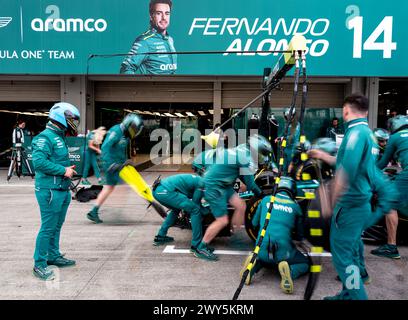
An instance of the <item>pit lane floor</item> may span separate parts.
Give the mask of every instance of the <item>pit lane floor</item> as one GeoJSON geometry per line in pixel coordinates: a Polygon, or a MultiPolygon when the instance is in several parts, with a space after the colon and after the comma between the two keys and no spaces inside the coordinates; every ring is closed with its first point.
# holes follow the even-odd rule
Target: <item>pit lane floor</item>
{"type": "MultiPolygon", "coordinates": [[[[0,174],[0,299],[201,299],[231,299],[240,280],[239,275],[245,256],[237,254],[222,254],[218,262],[209,262],[197,259],[186,253],[164,253],[165,247],[153,247],[152,240],[163,220],[151,209],[146,210],[146,203],[125,185],[119,187],[101,210],[101,217],[105,222],[100,225],[94,225],[86,219],[86,213],[92,208],[92,203],[81,203],[72,201],[62,233],[61,249],[66,256],[78,261],[75,267],[58,270],[56,280],[45,283],[33,277],[31,271],[33,262],[32,258],[35,240],[40,224],[39,210],[35,199],[32,179],[25,177],[20,180],[15,177],[7,184],[6,179],[6,171],[2,170],[0,174]]],[[[367,288],[370,299],[386,300],[391,299],[408,299],[408,270],[407,265],[408,247],[400,247],[401,260],[397,261],[376,257],[368,253],[374,246],[366,246],[366,258],[369,273],[373,280],[367,288]]],[[[239,299],[302,299],[307,277],[295,281],[295,293],[289,296],[280,292],[278,275],[264,269],[255,276],[252,285],[243,289],[239,299]]],[[[320,299],[325,296],[337,293],[342,286],[335,279],[335,274],[330,257],[323,257],[323,270],[313,299],[320,299]]],[[[218,238],[213,244],[217,250],[240,251],[250,251],[253,245],[243,230],[229,238],[218,238]]],[[[188,249],[192,231],[174,228],[168,233],[177,240],[172,244],[177,249],[188,249]]],[[[158,176],[159,172],[144,172],[143,175],[149,184],[158,176]]],[[[162,172],[162,177],[174,173],[162,172]]]]}

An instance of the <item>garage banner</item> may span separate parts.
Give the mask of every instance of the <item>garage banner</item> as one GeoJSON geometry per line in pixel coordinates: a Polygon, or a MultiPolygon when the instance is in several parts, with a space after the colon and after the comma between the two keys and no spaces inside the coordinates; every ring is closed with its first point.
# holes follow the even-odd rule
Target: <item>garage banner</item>
{"type": "Polygon", "coordinates": [[[284,50],[294,34],[304,35],[308,43],[308,70],[311,75],[322,76],[408,76],[408,66],[405,62],[408,50],[408,33],[406,27],[408,0],[399,0],[374,2],[370,0],[338,0],[334,1],[312,0],[251,0],[172,0],[114,0],[0,0],[0,74],[86,74],[87,70],[92,74],[163,75],[261,75],[264,67],[272,67],[280,54],[267,51],[284,50]],[[169,54],[176,52],[191,52],[195,51],[223,51],[223,54],[169,54]],[[89,58],[92,55],[104,55],[89,58]]]}

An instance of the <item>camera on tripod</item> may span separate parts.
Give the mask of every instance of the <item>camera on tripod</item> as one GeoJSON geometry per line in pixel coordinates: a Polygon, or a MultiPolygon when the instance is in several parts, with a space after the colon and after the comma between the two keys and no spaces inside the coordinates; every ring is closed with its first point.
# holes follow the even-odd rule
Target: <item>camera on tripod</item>
{"type": "Polygon", "coordinates": [[[24,142],[24,132],[18,125],[14,130],[12,139],[13,145],[12,149],[11,162],[9,168],[7,177],[7,181],[9,181],[15,172],[20,179],[23,169],[23,165],[31,177],[34,178],[34,174],[29,162],[23,146],[24,142]]]}

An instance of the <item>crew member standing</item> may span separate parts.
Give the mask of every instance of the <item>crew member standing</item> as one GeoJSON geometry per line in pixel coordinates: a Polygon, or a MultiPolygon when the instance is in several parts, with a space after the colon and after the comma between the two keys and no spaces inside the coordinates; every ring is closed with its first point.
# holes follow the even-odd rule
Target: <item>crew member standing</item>
{"type": "Polygon", "coordinates": [[[13,131],[12,138],[13,147],[15,147],[16,144],[24,144],[24,137],[26,133],[27,135],[27,131],[25,130],[26,124],[25,120],[21,119],[20,118],[17,122],[17,125],[13,131]]]}
{"type": "MultiPolygon", "coordinates": [[[[319,158],[329,163],[336,163],[336,175],[333,192],[333,202],[335,206],[331,223],[330,236],[331,251],[333,258],[333,263],[343,285],[342,291],[337,295],[324,298],[330,300],[364,300],[368,299],[363,282],[367,282],[368,276],[365,266],[363,244],[361,237],[362,232],[369,226],[373,216],[371,205],[371,200],[375,187],[380,195],[385,193],[383,179],[376,166],[375,162],[379,152],[374,135],[368,125],[367,119],[369,102],[367,98],[361,95],[353,94],[345,99],[343,106],[343,117],[346,122],[346,128],[345,135],[337,155],[337,159],[324,153],[313,150],[309,153],[312,157],[319,158]]],[[[383,209],[381,214],[385,213],[387,209],[383,209]]]]}
{"type": "Polygon", "coordinates": [[[43,280],[48,280],[54,278],[54,272],[48,268],[48,265],[54,265],[60,267],[65,267],[75,265],[75,261],[66,258],[61,255],[59,248],[60,234],[71,199],[71,195],[69,189],[73,175],[76,174],[74,167],[70,165],[68,149],[65,138],[68,133],[71,136],[77,135],[80,116],[78,109],[69,103],[61,102],[54,105],[51,109],[49,115],[49,120],[45,130],[35,137],[32,143],[33,151],[32,157],[35,173],[35,194],[40,208],[41,216],[41,228],[37,236],[36,245],[34,256],[34,265],[33,274],[37,277],[43,280]]]}

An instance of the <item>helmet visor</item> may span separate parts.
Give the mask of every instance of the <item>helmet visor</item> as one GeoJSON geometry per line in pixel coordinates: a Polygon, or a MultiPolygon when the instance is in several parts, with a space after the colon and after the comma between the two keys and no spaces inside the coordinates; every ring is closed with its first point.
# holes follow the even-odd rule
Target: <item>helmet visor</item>
{"type": "Polygon", "coordinates": [[[140,134],[143,128],[143,126],[139,126],[134,123],[133,123],[129,126],[128,131],[128,133],[130,138],[133,139],[140,134]]]}
{"type": "Polygon", "coordinates": [[[78,134],[78,130],[80,122],[79,118],[75,117],[67,117],[66,120],[68,126],[67,130],[69,131],[70,135],[75,136],[78,134]]]}

